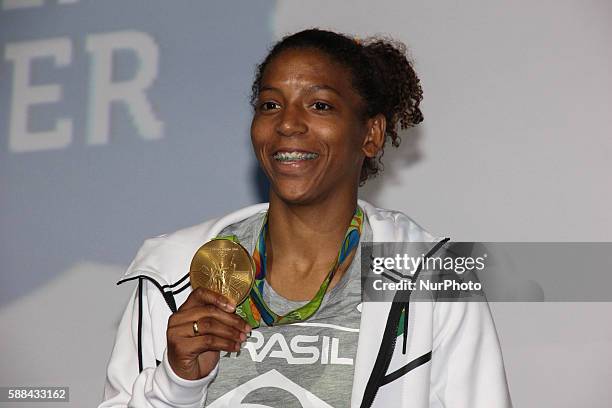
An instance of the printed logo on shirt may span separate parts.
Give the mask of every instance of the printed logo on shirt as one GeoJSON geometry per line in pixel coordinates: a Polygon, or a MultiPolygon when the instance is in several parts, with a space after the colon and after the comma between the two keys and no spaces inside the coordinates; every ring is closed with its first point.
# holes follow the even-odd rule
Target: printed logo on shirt
{"type": "MultiPolygon", "coordinates": [[[[250,355],[252,361],[257,362],[261,362],[265,359],[273,358],[284,359],[287,364],[330,364],[353,365],[353,358],[340,356],[341,342],[341,338],[324,335],[293,335],[288,342],[286,338],[282,333],[274,333],[266,340],[263,334],[258,331],[253,331],[251,339],[243,345],[243,349],[246,349],[250,355]]],[[[357,332],[360,330],[341,326],[329,324],[303,323],[297,323],[294,325],[316,327],[322,327],[344,331],[353,332],[357,332]]],[[[231,357],[235,358],[237,354],[233,353],[231,357]]]]}
{"type": "Polygon", "coordinates": [[[252,335],[243,345],[239,353],[223,353],[220,363],[220,375],[211,383],[207,397],[208,407],[222,407],[261,408],[284,406],[292,406],[304,408],[317,407],[328,407],[345,405],[350,396],[359,331],[360,318],[359,309],[355,303],[345,302],[333,316],[276,327],[263,326],[252,331],[252,335]]]}
{"type": "Polygon", "coordinates": [[[273,369],[249,381],[242,384],[214,401],[208,408],[234,407],[247,408],[268,408],[268,406],[260,404],[243,403],[252,391],[268,387],[282,389],[295,397],[299,402],[303,408],[334,408],[312,393],[293,382],[274,369],[273,369]]]}

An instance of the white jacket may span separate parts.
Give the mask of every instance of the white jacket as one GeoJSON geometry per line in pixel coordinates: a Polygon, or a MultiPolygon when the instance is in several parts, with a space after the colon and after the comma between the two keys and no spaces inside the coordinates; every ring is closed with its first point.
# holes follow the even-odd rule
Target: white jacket
{"type": "MultiPolygon", "coordinates": [[[[396,407],[499,408],[511,406],[500,347],[488,304],[483,302],[421,302],[409,302],[406,354],[402,352],[403,341],[396,342],[398,319],[404,305],[390,302],[363,302],[357,353],[355,360],[351,407],[396,407]]],[[[244,208],[219,219],[213,220],[170,234],[146,240],[119,283],[135,279],[139,282],[122,317],[108,366],[103,403],[98,407],[202,407],[206,397],[207,385],[217,376],[218,366],[205,378],[194,381],[184,380],[174,373],[168,363],[166,351],[166,331],[168,318],[186,299],[190,291],[188,272],[193,253],[205,242],[218,235],[226,226],[267,210],[269,204],[265,203],[244,208]]],[[[359,204],[368,216],[374,242],[423,242],[435,239],[403,213],[378,208],[360,199],[359,204]]]]}

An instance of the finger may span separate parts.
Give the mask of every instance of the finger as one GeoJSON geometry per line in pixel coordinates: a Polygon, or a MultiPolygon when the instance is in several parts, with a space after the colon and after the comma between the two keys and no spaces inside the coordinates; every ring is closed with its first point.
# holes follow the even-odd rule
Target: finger
{"type": "Polygon", "coordinates": [[[202,353],[209,351],[226,351],[230,352],[239,351],[241,347],[241,343],[225,338],[209,334],[210,335],[197,336],[185,339],[182,347],[190,354],[195,357],[199,356],[202,353]]]}
{"type": "Polygon", "coordinates": [[[241,317],[233,313],[226,312],[213,305],[205,305],[203,306],[198,306],[182,311],[177,312],[170,316],[168,323],[168,327],[173,327],[184,324],[193,324],[194,321],[198,321],[205,318],[213,318],[224,324],[242,332],[247,333],[251,331],[252,329],[241,317]]]}
{"type": "Polygon", "coordinates": [[[186,310],[198,306],[209,304],[215,305],[220,308],[228,312],[233,313],[235,310],[235,305],[228,299],[222,295],[205,288],[199,287],[192,291],[185,302],[179,307],[178,311],[186,310]]]}
{"type": "Polygon", "coordinates": [[[224,324],[212,318],[208,317],[197,320],[198,333],[195,332],[193,322],[184,324],[177,326],[172,329],[172,334],[182,337],[190,337],[211,335],[223,338],[237,342],[245,342],[247,337],[245,333],[230,326],[224,324]]]}

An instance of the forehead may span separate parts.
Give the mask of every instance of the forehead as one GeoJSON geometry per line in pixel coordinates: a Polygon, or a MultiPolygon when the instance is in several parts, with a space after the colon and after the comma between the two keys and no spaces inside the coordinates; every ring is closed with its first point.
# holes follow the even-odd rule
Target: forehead
{"type": "Polygon", "coordinates": [[[343,65],[335,61],[325,53],[311,48],[286,49],[272,59],[266,67],[262,76],[261,85],[274,87],[287,86],[300,87],[314,84],[331,86],[345,96],[357,96],[351,82],[352,78],[350,70],[343,65]]]}

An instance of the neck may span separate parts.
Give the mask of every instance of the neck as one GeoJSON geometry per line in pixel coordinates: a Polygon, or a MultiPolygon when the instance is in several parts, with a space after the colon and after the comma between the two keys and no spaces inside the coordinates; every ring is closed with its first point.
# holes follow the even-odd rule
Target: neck
{"type": "Polygon", "coordinates": [[[270,283],[288,279],[294,281],[306,279],[320,283],[329,271],[338,254],[339,249],[357,204],[357,191],[348,192],[341,196],[331,197],[327,200],[320,200],[312,204],[297,204],[287,203],[271,192],[268,216],[267,252],[268,264],[268,271],[273,273],[267,275],[270,283]]]}

